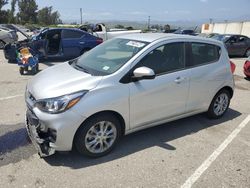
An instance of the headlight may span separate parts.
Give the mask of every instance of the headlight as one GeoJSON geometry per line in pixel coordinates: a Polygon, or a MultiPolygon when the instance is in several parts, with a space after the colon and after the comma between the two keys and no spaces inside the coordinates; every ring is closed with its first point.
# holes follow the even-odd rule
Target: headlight
{"type": "Polygon", "coordinates": [[[78,92],[66,95],[59,97],[47,99],[39,100],[36,102],[34,106],[40,109],[41,111],[53,114],[60,113],[69,109],[79,102],[79,100],[88,92],[86,91],[80,91],[82,92],[78,92]]]}

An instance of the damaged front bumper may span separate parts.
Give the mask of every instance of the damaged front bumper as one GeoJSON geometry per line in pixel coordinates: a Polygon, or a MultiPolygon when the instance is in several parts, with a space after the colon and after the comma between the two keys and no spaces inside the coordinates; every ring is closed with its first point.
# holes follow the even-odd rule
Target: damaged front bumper
{"type": "Polygon", "coordinates": [[[26,113],[26,126],[28,134],[32,142],[35,146],[38,151],[39,156],[42,157],[46,157],[54,154],[55,153],[55,149],[50,146],[50,144],[55,142],[56,138],[56,134],[53,130],[47,129],[48,130],[43,130],[43,128],[39,120],[36,116],[32,111],[28,109],[26,113]]]}

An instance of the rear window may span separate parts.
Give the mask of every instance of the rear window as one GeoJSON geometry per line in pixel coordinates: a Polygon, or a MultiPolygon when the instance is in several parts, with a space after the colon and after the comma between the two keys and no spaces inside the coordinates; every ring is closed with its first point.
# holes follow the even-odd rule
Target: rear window
{"type": "Polygon", "coordinates": [[[207,64],[218,61],[220,57],[220,47],[215,45],[202,43],[190,43],[187,54],[187,67],[199,66],[200,65],[207,64]]]}
{"type": "Polygon", "coordinates": [[[81,38],[82,37],[84,33],[80,31],[68,30],[63,30],[63,38],[67,38],[65,39],[70,38],[81,38]]]}

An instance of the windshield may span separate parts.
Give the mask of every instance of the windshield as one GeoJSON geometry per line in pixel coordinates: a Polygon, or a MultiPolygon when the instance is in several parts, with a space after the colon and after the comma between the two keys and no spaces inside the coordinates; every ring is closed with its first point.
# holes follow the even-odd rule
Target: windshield
{"type": "Polygon", "coordinates": [[[230,35],[214,35],[216,36],[212,36],[211,38],[217,40],[224,42],[228,41],[226,40],[230,38],[230,35]]]}
{"type": "Polygon", "coordinates": [[[118,70],[120,68],[129,60],[149,43],[145,42],[126,39],[122,39],[116,38],[105,42],[79,57],[72,65],[75,69],[81,70],[95,76],[102,76],[111,74],[118,70]]]}

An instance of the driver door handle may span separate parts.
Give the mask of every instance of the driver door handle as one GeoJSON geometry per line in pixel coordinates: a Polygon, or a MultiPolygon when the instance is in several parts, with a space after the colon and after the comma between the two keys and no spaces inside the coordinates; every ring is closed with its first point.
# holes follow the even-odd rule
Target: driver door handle
{"type": "Polygon", "coordinates": [[[179,77],[181,76],[177,77],[174,81],[175,81],[175,83],[179,84],[185,80],[185,77],[179,77]]]}
{"type": "Polygon", "coordinates": [[[79,44],[85,44],[85,42],[79,42],[79,44]]]}

